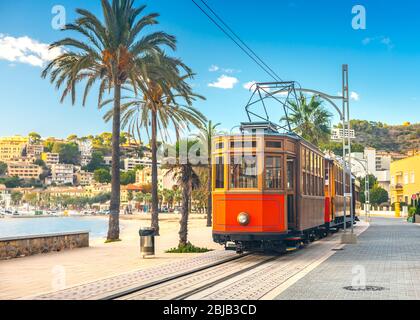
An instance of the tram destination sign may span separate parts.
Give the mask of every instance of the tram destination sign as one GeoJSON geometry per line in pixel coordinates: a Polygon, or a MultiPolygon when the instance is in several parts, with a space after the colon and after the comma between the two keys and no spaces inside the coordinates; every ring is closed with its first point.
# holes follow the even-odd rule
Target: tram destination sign
{"type": "Polygon", "coordinates": [[[355,130],[341,129],[332,129],[331,136],[331,140],[335,141],[339,141],[345,138],[356,139],[355,130]]]}

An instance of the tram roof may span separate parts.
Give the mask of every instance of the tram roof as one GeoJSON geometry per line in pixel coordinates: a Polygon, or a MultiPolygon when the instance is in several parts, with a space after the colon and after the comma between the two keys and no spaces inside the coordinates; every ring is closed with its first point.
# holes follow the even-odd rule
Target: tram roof
{"type": "Polygon", "coordinates": [[[240,126],[241,133],[223,134],[218,136],[220,137],[227,136],[231,137],[240,136],[249,136],[262,135],[266,136],[287,137],[292,138],[296,140],[305,140],[294,132],[289,132],[281,133],[278,131],[278,127],[274,124],[270,122],[243,122],[240,126]]]}

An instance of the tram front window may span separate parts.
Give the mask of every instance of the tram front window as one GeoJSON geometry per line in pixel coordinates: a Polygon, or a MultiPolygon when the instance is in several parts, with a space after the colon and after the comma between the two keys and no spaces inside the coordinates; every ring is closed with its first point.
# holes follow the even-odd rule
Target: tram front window
{"type": "Polygon", "coordinates": [[[215,185],[216,189],[223,189],[224,187],[224,168],[223,157],[216,157],[216,171],[215,178],[216,176],[216,181],[215,185]]]}
{"type": "Polygon", "coordinates": [[[278,190],[282,189],[281,175],[282,169],[281,162],[282,164],[282,158],[280,157],[267,157],[266,160],[266,168],[265,181],[266,189],[269,189],[278,190]]]}
{"type": "Polygon", "coordinates": [[[250,155],[244,155],[240,156],[231,156],[230,171],[231,183],[230,187],[233,189],[257,189],[258,187],[257,157],[256,156],[250,155]]]}

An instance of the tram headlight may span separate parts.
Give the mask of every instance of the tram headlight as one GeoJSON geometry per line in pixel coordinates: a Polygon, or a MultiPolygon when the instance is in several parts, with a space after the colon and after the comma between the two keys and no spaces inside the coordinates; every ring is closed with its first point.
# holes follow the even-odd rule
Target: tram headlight
{"type": "Polygon", "coordinates": [[[250,222],[250,215],[247,213],[243,212],[238,215],[237,220],[240,225],[245,226],[249,224],[250,222]]]}

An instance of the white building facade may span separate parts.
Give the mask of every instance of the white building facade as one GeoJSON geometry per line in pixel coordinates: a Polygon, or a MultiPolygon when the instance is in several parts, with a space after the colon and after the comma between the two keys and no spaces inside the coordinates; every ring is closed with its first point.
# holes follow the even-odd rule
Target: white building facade
{"type": "Polygon", "coordinates": [[[68,164],[56,164],[52,166],[51,171],[52,173],[50,179],[47,179],[47,184],[51,184],[54,183],[59,185],[70,184],[74,185],[74,165],[68,164]]]}
{"type": "Polygon", "coordinates": [[[366,169],[368,170],[368,174],[374,175],[377,179],[378,185],[390,193],[391,176],[390,171],[391,163],[393,160],[393,155],[390,153],[379,151],[373,148],[365,148],[364,153],[352,153],[352,158],[354,159],[352,162],[352,171],[356,176],[361,178],[366,176],[366,169]]]}
{"type": "MultiPolygon", "coordinates": [[[[135,169],[136,167],[141,166],[145,168],[150,168],[152,165],[152,160],[149,158],[127,158],[125,159],[124,160],[124,170],[126,171],[130,171],[135,169]]],[[[158,166],[159,168],[161,164],[158,160],[158,166]]]]}

